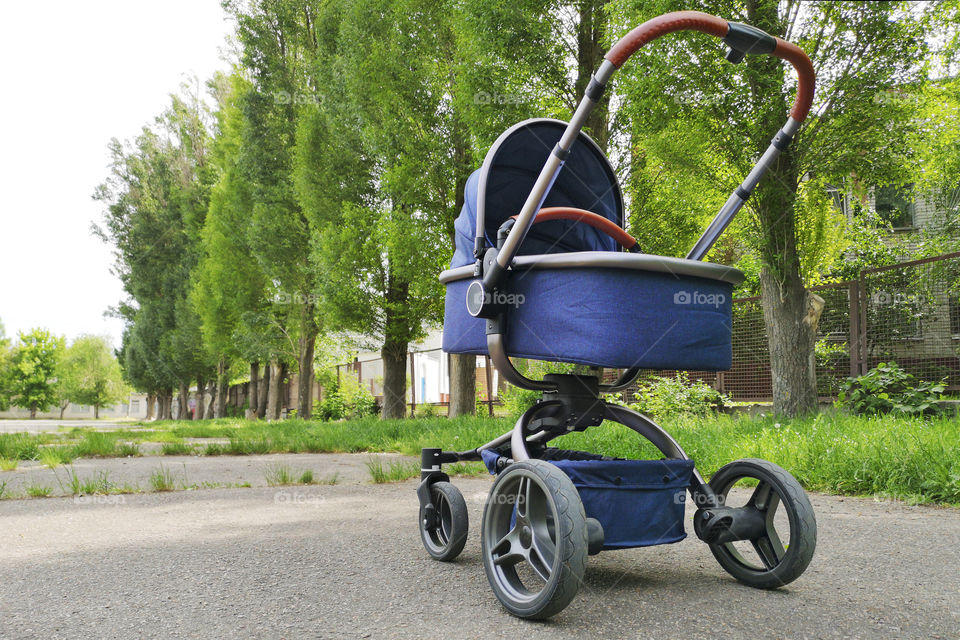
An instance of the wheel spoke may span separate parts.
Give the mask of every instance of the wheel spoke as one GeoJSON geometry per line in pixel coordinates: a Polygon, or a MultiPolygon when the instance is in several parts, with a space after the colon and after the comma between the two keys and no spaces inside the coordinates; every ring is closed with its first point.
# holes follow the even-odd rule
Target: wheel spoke
{"type": "Polygon", "coordinates": [[[517,494],[515,501],[516,510],[518,517],[526,517],[529,512],[529,502],[531,491],[531,482],[529,478],[524,477],[520,479],[517,494]]]}
{"type": "Polygon", "coordinates": [[[519,533],[515,527],[498,541],[491,550],[491,553],[495,564],[502,565],[511,566],[519,562],[527,560],[527,555],[520,542],[519,537],[519,533]]]}
{"type": "Polygon", "coordinates": [[[765,511],[768,507],[768,502],[772,496],[777,495],[772,489],[771,485],[763,481],[759,481],[757,486],[747,503],[747,505],[753,506],[761,511],[765,511]]]}
{"type": "Polygon", "coordinates": [[[772,569],[779,563],[783,556],[784,550],[778,539],[774,542],[769,536],[764,536],[753,541],[752,542],[754,548],[764,565],[768,569],[772,569]]]}

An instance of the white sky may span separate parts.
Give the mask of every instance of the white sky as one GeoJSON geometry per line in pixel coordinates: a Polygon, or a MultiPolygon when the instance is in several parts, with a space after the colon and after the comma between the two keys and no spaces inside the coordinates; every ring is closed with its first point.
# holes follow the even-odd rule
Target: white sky
{"type": "Polygon", "coordinates": [[[8,337],[34,327],[44,327],[71,340],[81,333],[107,334],[118,347],[122,328],[120,321],[102,315],[124,297],[119,280],[109,272],[113,261],[110,248],[89,233],[91,222],[101,220],[101,205],[90,198],[95,188],[107,175],[109,138],[129,139],[161,112],[188,73],[204,80],[228,65],[221,59],[230,27],[217,0],[61,0],[57,2],[5,3],[0,24],[0,249],[0,317],[8,337]]]}

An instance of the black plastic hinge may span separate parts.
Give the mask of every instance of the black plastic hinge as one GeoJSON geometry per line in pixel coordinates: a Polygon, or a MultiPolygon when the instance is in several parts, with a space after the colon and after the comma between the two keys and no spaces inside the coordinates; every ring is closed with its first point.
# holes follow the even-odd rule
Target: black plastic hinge
{"type": "Polygon", "coordinates": [[[745,189],[741,186],[738,186],[735,191],[735,193],[741,200],[745,202],[750,196],[751,192],[745,189]]]}
{"type": "Polygon", "coordinates": [[[777,43],[774,37],[755,27],[735,22],[728,22],[728,34],[723,39],[729,48],[725,58],[732,63],[740,63],[746,54],[770,54],[776,49],[777,43]]]}
{"type": "Polygon", "coordinates": [[[570,154],[570,149],[565,150],[560,146],[559,141],[555,146],[552,152],[554,155],[562,161],[566,161],[570,154]]]}
{"type": "Polygon", "coordinates": [[[595,77],[592,76],[590,81],[586,89],[585,94],[586,97],[595,103],[599,101],[605,90],[605,85],[597,81],[595,77]]]}
{"type": "Polygon", "coordinates": [[[781,130],[776,135],[771,141],[771,145],[778,149],[781,152],[787,149],[792,141],[792,137],[787,134],[781,130]]]}

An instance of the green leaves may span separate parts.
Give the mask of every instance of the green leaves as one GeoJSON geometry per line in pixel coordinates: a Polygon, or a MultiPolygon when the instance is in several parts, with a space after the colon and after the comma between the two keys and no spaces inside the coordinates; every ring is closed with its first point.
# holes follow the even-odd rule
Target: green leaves
{"type": "Polygon", "coordinates": [[[838,403],[849,408],[854,414],[892,413],[906,415],[922,415],[936,412],[936,403],[945,389],[945,382],[918,382],[913,375],[903,370],[894,362],[881,362],[867,373],[847,380],[842,386],[838,396],[838,403]]]}
{"type": "Polygon", "coordinates": [[[45,329],[35,329],[26,333],[22,332],[18,334],[18,343],[14,346],[9,364],[8,391],[12,405],[32,410],[30,414],[46,410],[57,401],[57,368],[63,353],[64,345],[64,338],[55,336],[45,329]]]}

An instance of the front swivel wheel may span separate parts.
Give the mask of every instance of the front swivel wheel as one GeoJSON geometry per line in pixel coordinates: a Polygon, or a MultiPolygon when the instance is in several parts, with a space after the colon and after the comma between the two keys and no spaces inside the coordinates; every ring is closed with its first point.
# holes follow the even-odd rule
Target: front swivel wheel
{"type": "Polygon", "coordinates": [[[430,556],[439,561],[451,561],[461,553],[465,545],[468,532],[468,514],[466,504],[462,494],[455,486],[448,482],[438,481],[430,486],[432,510],[421,508],[419,514],[421,539],[426,550],[430,556]]]}
{"type": "Polygon", "coordinates": [[[790,583],[802,574],[811,561],[816,547],[817,531],[813,509],[802,487],[792,475],[774,463],[758,459],[743,459],[725,465],[711,478],[709,485],[726,506],[744,510],[746,516],[757,523],[749,539],[710,545],[710,549],[722,567],[739,581],[754,587],[766,589],[776,588],[790,583]],[[743,505],[738,507],[733,503],[740,494],[733,496],[730,492],[741,480],[756,480],[756,486],[743,505]]]}

